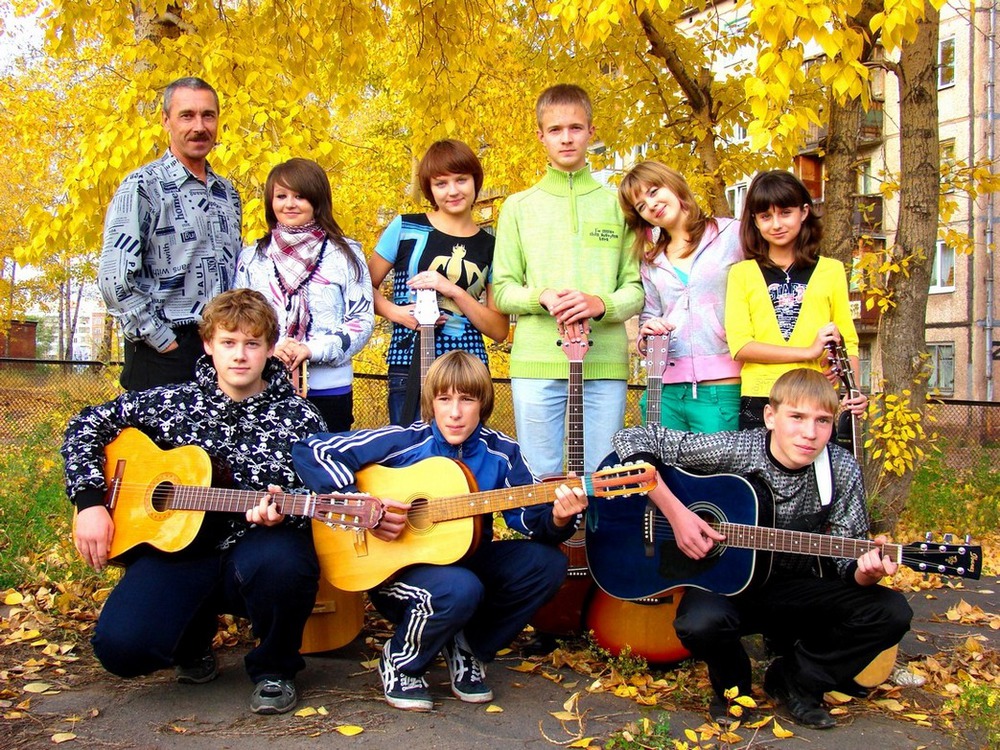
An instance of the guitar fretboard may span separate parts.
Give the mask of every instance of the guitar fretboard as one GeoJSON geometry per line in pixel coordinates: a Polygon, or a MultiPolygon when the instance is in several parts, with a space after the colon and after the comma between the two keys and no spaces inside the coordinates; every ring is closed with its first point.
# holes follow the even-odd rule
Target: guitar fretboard
{"type": "Polygon", "coordinates": [[[436,358],[435,333],[435,325],[419,325],[420,355],[420,383],[422,392],[429,368],[436,358]]]}
{"type": "MultiPolygon", "coordinates": [[[[739,548],[819,556],[856,559],[877,546],[872,541],[832,536],[824,534],[786,530],[740,524],[720,523],[710,525],[726,536],[725,545],[739,548]]],[[[902,545],[886,543],[882,548],[883,554],[898,563],[902,562],[902,545]]]]}
{"type": "Polygon", "coordinates": [[[583,361],[570,361],[569,366],[569,372],[567,406],[567,471],[573,473],[580,474],[584,471],[583,396],[583,361]]]}
{"type": "Polygon", "coordinates": [[[470,517],[481,514],[550,502],[555,497],[555,489],[560,484],[564,484],[571,488],[582,487],[589,495],[594,492],[588,477],[563,477],[555,481],[475,493],[475,494],[430,499],[429,504],[429,517],[431,521],[438,522],[470,517]]]}

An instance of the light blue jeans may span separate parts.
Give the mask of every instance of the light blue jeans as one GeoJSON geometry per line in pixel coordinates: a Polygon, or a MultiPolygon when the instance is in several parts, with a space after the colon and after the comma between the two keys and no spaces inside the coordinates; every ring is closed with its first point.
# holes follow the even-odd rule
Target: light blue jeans
{"type": "MultiPolygon", "coordinates": [[[[568,395],[568,381],[524,378],[513,378],[511,382],[517,437],[525,460],[535,475],[558,474],[563,473],[566,438],[566,418],[568,395]]],[[[627,385],[624,380],[585,380],[583,389],[584,469],[587,473],[595,471],[605,456],[612,451],[611,439],[624,425],[627,385]]]]}

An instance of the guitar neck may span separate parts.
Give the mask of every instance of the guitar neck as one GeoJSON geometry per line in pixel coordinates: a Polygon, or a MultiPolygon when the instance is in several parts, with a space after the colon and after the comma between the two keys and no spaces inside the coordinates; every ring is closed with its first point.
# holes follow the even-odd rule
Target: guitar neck
{"type": "Polygon", "coordinates": [[[435,334],[435,324],[425,325],[421,324],[419,328],[420,352],[420,378],[421,392],[424,384],[430,367],[436,357],[435,334]]]}
{"type": "Polygon", "coordinates": [[[583,474],[585,461],[584,440],[583,365],[582,361],[569,361],[567,416],[567,472],[583,474]]]}
{"type": "MultiPolygon", "coordinates": [[[[825,557],[856,559],[877,546],[869,540],[832,536],[824,534],[787,530],[741,524],[721,523],[713,524],[713,527],[726,536],[725,545],[738,548],[825,557]]],[[[902,558],[902,545],[886,543],[882,547],[883,555],[900,564],[905,564],[902,558]]]]}
{"type": "Polygon", "coordinates": [[[646,409],[646,424],[660,425],[661,423],[662,378],[658,377],[647,377],[646,384],[646,392],[647,396],[646,409]]]}
{"type": "Polygon", "coordinates": [[[594,489],[587,483],[588,477],[563,477],[557,481],[549,481],[542,483],[455,496],[438,498],[428,500],[429,516],[432,523],[472,517],[482,514],[541,504],[552,501],[555,495],[555,489],[562,483],[571,488],[581,487],[591,495],[594,489]]]}
{"type": "MultiPolygon", "coordinates": [[[[257,506],[266,492],[183,485],[160,485],[153,490],[153,505],[158,510],[183,510],[239,513],[243,513],[257,506]]],[[[312,516],[315,501],[311,494],[300,494],[276,493],[270,497],[282,514],[312,516]]]]}

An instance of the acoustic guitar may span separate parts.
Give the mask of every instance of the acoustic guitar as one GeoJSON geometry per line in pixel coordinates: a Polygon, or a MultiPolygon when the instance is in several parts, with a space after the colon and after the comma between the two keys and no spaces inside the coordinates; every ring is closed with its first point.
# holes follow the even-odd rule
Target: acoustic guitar
{"type": "MultiPolygon", "coordinates": [[[[113,560],[141,544],[147,544],[165,552],[176,552],[188,546],[198,533],[206,512],[244,513],[258,504],[265,492],[211,487],[212,467],[208,454],[198,446],[184,446],[163,451],[137,428],[126,428],[105,450],[106,505],[116,525],[109,556],[113,560]]],[[[283,514],[310,517],[329,530],[372,528],[383,518],[383,506],[377,499],[356,494],[329,494],[323,495],[278,493],[271,496],[272,501],[283,514]]]]}
{"type": "MultiPolygon", "coordinates": [[[[873,541],[775,528],[773,506],[763,491],[758,492],[746,478],[730,474],[695,476],[675,467],[660,467],[661,476],[680,501],[727,538],[702,560],[693,560],[678,549],[668,520],[642,498],[625,497],[611,504],[595,496],[590,509],[596,509],[597,523],[590,526],[587,537],[588,559],[597,584],[615,598],[640,599],[662,595],[678,586],[692,586],[728,596],[736,595],[767,579],[770,572],[770,553],[778,552],[828,558],[856,559],[876,546],[873,541]]],[[[968,543],[953,544],[946,535],[944,542],[922,541],[909,544],[883,544],[881,553],[900,564],[922,572],[973,579],[981,577],[982,548],[968,543]]],[[[617,460],[613,453],[608,460],[617,460]]]]}
{"type": "MultiPolygon", "coordinates": [[[[544,637],[579,635],[584,627],[584,612],[594,587],[587,563],[585,544],[585,528],[581,527],[570,539],[559,546],[568,558],[567,577],[553,598],[537,610],[529,623],[544,637]]],[[[566,472],[582,475],[585,467],[584,424],[584,392],[583,361],[590,347],[588,320],[560,327],[560,338],[558,342],[568,361],[566,429],[566,472]]]]}
{"type": "MultiPolygon", "coordinates": [[[[596,643],[614,655],[618,655],[627,648],[635,655],[643,657],[650,663],[674,663],[689,657],[690,653],[681,643],[672,625],[684,591],[682,586],[660,596],[635,600],[618,599],[599,588],[592,593],[586,612],[585,627],[591,632],[596,643]]],[[[645,361],[646,379],[646,424],[661,424],[662,379],[668,365],[670,333],[647,336],[645,361]]]]}
{"type": "MultiPolygon", "coordinates": [[[[192,542],[200,529],[206,512],[244,513],[258,504],[264,492],[211,488],[212,467],[209,455],[199,447],[189,445],[163,451],[138,429],[126,428],[105,450],[105,474],[108,490],[106,503],[116,526],[110,553],[113,560],[141,544],[147,544],[166,552],[177,552],[192,542]]],[[[321,578],[316,604],[304,630],[301,653],[310,653],[338,648],[353,640],[363,627],[364,607],[361,595],[337,590],[321,578]]],[[[381,519],[384,511],[378,499],[356,495],[313,495],[281,493],[271,496],[283,513],[312,517],[314,532],[318,528],[330,533],[343,533],[344,528],[373,528],[381,519]]]]}
{"type": "MultiPolygon", "coordinates": [[[[849,357],[843,344],[828,342],[826,346],[828,360],[832,371],[839,379],[848,397],[852,398],[862,393],[858,388],[849,357]]],[[[859,464],[863,464],[863,443],[859,418],[851,412],[845,410],[839,415],[836,438],[838,443],[850,449],[859,464]]]]}
{"type": "MultiPolygon", "coordinates": [[[[419,563],[444,565],[456,562],[474,549],[480,538],[480,516],[487,513],[552,502],[558,482],[551,482],[479,492],[469,469],[458,461],[441,457],[430,457],[408,467],[392,468],[372,465],[357,472],[356,483],[363,492],[376,496],[390,497],[408,506],[405,529],[397,539],[386,542],[363,530],[345,534],[314,527],[314,540],[323,576],[335,587],[347,591],[364,591],[378,585],[406,566],[419,563]]],[[[572,487],[581,487],[591,496],[609,498],[650,491],[655,484],[655,471],[651,465],[641,463],[622,466],[611,466],[588,476],[562,477],[558,481],[572,487]]]]}

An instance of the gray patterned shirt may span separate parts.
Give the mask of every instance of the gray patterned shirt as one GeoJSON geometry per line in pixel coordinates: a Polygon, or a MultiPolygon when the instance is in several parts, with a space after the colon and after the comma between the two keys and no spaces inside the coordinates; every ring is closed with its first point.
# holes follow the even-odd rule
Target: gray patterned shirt
{"type": "MultiPolygon", "coordinates": [[[[772,491],[776,527],[860,539],[868,538],[869,522],[860,468],[849,452],[836,445],[828,445],[833,483],[833,495],[827,515],[823,510],[813,464],[795,471],[783,467],[772,457],[768,448],[769,431],[764,428],[734,432],[698,434],[666,429],[657,424],[620,430],[613,439],[613,446],[623,460],[652,456],[664,464],[678,467],[697,473],[730,473],[761,480],[772,491]]],[[[775,554],[774,567],[786,573],[815,575],[815,559],[805,555],[775,554]]],[[[845,577],[853,576],[854,560],[836,559],[838,573],[845,577]]]]}
{"type": "Polygon", "coordinates": [[[242,204],[235,187],[207,166],[207,184],[200,181],[168,150],[164,156],[132,172],[118,189],[107,212],[98,282],[110,314],[121,324],[125,336],[131,341],[143,341],[161,353],[176,339],[171,327],[199,322],[203,308],[214,296],[231,288],[236,259],[241,249],[242,204]]]}

